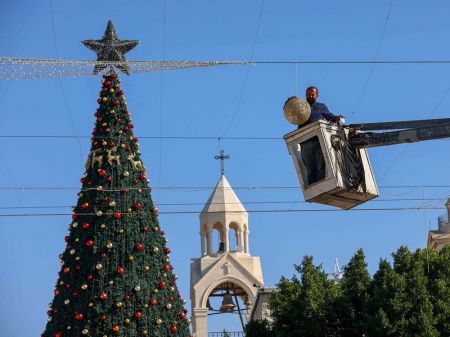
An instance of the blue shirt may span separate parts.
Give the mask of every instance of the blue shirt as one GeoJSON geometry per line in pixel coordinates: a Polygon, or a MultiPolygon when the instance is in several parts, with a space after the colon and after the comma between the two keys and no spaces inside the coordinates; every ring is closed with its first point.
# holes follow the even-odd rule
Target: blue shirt
{"type": "Polygon", "coordinates": [[[298,128],[305,126],[313,122],[324,119],[328,121],[329,120],[336,116],[330,112],[325,104],[317,102],[310,104],[311,109],[311,113],[309,118],[307,122],[303,124],[298,126],[298,128]]]}

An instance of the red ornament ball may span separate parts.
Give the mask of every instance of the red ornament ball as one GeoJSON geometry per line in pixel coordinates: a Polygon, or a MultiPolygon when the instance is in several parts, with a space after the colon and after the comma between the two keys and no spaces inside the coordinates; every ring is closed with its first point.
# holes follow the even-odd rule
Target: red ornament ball
{"type": "Polygon", "coordinates": [[[81,205],[83,209],[87,209],[89,207],[89,203],[87,202],[83,202],[85,203],[81,203],[83,204],[81,205]]]}
{"type": "Polygon", "coordinates": [[[114,219],[121,219],[122,216],[121,213],[114,213],[113,216],[114,219]]]}
{"type": "Polygon", "coordinates": [[[85,278],[89,281],[91,281],[93,279],[93,275],[89,275],[85,278]]]}
{"type": "Polygon", "coordinates": [[[92,247],[94,243],[92,240],[87,240],[85,244],[87,245],[85,246],[92,247]]]}
{"type": "Polygon", "coordinates": [[[77,313],[75,316],[76,320],[82,320],[84,316],[83,315],[82,313],[77,313]]]}
{"type": "Polygon", "coordinates": [[[174,297],[173,296],[169,296],[168,300],[170,301],[168,302],[173,302],[174,301],[174,297]]]}
{"type": "Polygon", "coordinates": [[[101,300],[106,300],[108,296],[107,295],[106,293],[102,292],[99,297],[100,297],[101,300]]]}
{"type": "Polygon", "coordinates": [[[104,321],[105,319],[106,321],[107,317],[105,314],[102,314],[100,318],[100,319],[104,321]]]}
{"type": "Polygon", "coordinates": [[[105,259],[106,257],[107,259],[107,254],[103,252],[101,255],[101,258],[105,259]]]}
{"type": "Polygon", "coordinates": [[[107,177],[106,181],[107,179],[107,182],[111,182],[112,181],[112,177],[107,177]]]}
{"type": "Polygon", "coordinates": [[[63,272],[66,274],[70,272],[70,268],[67,267],[63,269],[63,272]]]}
{"type": "Polygon", "coordinates": [[[183,312],[182,311],[179,315],[180,318],[185,318],[186,314],[183,312]]]}
{"type": "Polygon", "coordinates": [[[113,103],[114,105],[118,105],[119,103],[119,101],[118,100],[114,100],[113,103]]]}
{"type": "Polygon", "coordinates": [[[138,202],[137,201],[134,205],[134,208],[137,210],[141,209],[142,205],[138,202]]]}
{"type": "Polygon", "coordinates": [[[147,180],[146,179],[146,176],[143,174],[140,175],[140,180],[143,181],[147,180]]]}
{"type": "Polygon", "coordinates": [[[75,214],[73,215],[72,216],[72,220],[76,220],[77,219],[77,215],[75,214]]]}
{"type": "Polygon", "coordinates": [[[87,230],[85,229],[87,229],[91,226],[90,225],[89,223],[85,223],[82,225],[83,229],[87,230]]]}
{"type": "Polygon", "coordinates": [[[140,319],[142,317],[142,313],[140,311],[136,311],[134,314],[134,316],[136,319],[140,319]]]}
{"type": "Polygon", "coordinates": [[[167,247],[166,249],[165,247],[165,251],[168,256],[171,252],[171,249],[167,247]]]}
{"type": "Polygon", "coordinates": [[[170,270],[170,266],[168,265],[164,265],[163,268],[163,270],[167,272],[168,271],[170,270]]]}
{"type": "Polygon", "coordinates": [[[143,245],[141,243],[137,243],[139,244],[136,244],[135,248],[138,252],[139,251],[143,250],[143,245]]]}
{"type": "Polygon", "coordinates": [[[107,175],[107,171],[102,169],[103,170],[99,170],[98,172],[99,176],[103,177],[107,175]]]}
{"type": "Polygon", "coordinates": [[[148,232],[148,228],[146,227],[144,227],[143,230],[144,233],[148,232]]]}
{"type": "Polygon", "coordinates": [[[122,275],[124,272],[124,268],[122,267],[118,267],[116,271],[118,273],[116,274],[122,275]]]}
{"type": "Polygon", "coordinates": [[[64,239],[65,242],[68,242],[69,237],[67,236],[65,236],[64,239]]]}
{"type": "Polygon", "coordinates": [[[112,331],[117,332],[120,330],[120,329],[119,325],[113,325],[112,327],[112,331]]]}
{"type": "Polygon", "coordinates": [[[159,284],[160,288],[165,288],[166,287],[166,283],[164,281],[160,281],[159,284]]]}
{"type": "Polygon", "coordinates": [[[153,306],[157,304],[157,300],[153,298],[151,298],[149,302],[151,306],[152,305],[153,306]]]}
{"type": "Polygon", "coordinates": [[[176,326],[172,326],[171,325],[170,330],[172,333],[176,333],[177,331],[177,327],[176,326]]]}
{"type": "Polygon", "coordinates": [[[54,335],[54,337],[61,337],[61,332],[56,332],[54,335]]]}

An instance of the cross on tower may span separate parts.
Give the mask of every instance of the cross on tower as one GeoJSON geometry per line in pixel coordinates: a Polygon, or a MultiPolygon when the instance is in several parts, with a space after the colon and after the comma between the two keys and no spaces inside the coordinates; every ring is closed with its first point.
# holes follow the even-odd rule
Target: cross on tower
{"type": "Polygon", "coordinates": [[[217,155],[213,158],[218,159],[222,160],[221,161],[221,174],[224,175],[224,160],[226,159],[230,159],[230,156],[228,155],[224,155],[224,151],[222,150],[220,150],[220,155],[217,155]]]}

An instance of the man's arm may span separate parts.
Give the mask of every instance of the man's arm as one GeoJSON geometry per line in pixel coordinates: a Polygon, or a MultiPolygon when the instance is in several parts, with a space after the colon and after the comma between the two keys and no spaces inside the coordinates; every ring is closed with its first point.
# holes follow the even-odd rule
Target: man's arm
{"type": "Polygon", "coordinates": [[[327,106],[325,104],[321,103],[320,104],[320,111],[323,117],[328,121],[337,122],[342,118],[344,118],[344,116],[340,115],[335,115],[329,111],[327,106]]]}

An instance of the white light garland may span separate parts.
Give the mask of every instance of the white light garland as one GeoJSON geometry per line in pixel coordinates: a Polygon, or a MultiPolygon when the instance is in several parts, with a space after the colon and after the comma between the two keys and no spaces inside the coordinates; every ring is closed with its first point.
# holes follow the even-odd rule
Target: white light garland
{"type": "Polygon", "coordinates": [[[96,64],[101,64],[107,66],[106,72],[110,66],[118,66],[126,64],[133,73],[151,72],[193,68],[208,67],[226,65],[241,65],[252,64],[252,62],[246,61],[208,61],[204,62],[198,61],[134,61],[118,62],[92,61],[41,59],[19,58],[12,58],[0,57],[0,80],[29,79],[72,77],[93,76],[93,70],[96,64]]]}

